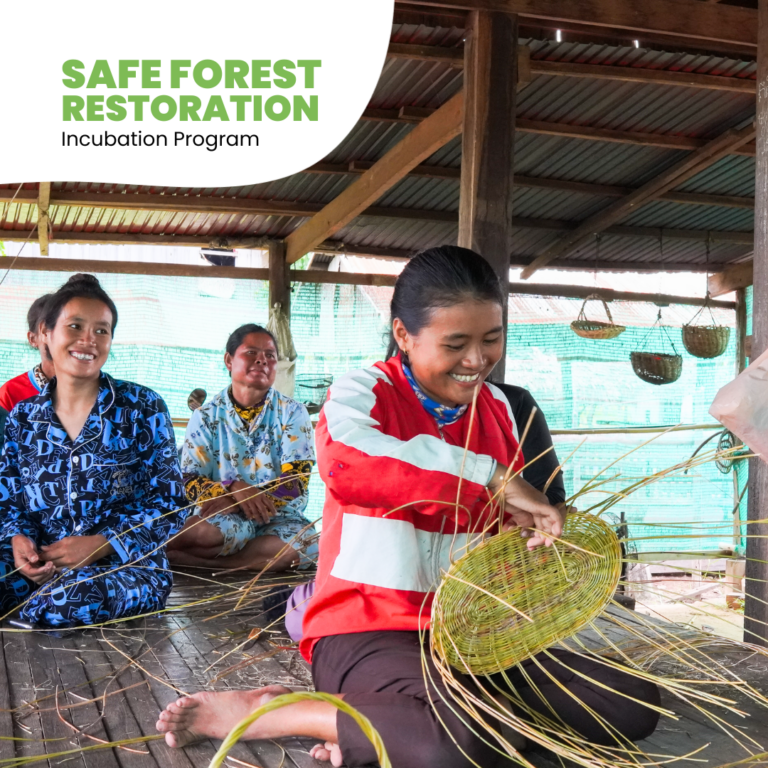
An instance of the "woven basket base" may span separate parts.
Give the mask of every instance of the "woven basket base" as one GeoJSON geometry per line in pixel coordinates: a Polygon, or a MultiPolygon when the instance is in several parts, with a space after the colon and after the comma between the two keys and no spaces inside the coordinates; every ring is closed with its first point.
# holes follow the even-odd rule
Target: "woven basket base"
{"type": "Polygon", "coordinates": [[[518,529],[493,536],[454,564],[437,590],[432,609],[431,635],[436,651],[450,665],[462,672],[469,670],[474,674],[489,674],[504,670],[575,633],[602,612],[615,592],[621,572],[621,550],[616,534],[601,518],[574,512],[567,517],[562,541],[530,552],[518,529]]]}

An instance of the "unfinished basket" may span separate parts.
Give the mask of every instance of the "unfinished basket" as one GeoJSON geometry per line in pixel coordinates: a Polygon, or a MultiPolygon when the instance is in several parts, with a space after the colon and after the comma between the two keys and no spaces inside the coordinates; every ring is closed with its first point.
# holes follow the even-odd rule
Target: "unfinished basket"
{"type": "Polygon", "coordinates": [[[585,299],[583,303],[579,314],[576,320],[571,323],[571,329],[580,337],[592,339],[611,339],[617,337],[626,330],[625,326],[614,324],[607,302],[598,294],[592,294],[585,299]],[[591,320],[586,317],[585,308],[588,300],[598,300],[602,301],[607,317],[609,322],[591,320]]]}
{"type": "Polygon", "coordinates": [[[661,385],[675,382],[679,379],[682,371],[682,357],[678,354],[672,354],[636,351],[631,353],[631,361],[634,372],[642,380],[655,385],[661,385]]]}
{"type": "Polygon", "coordinates": [[[530,552],[518,529],[493,536],[456,562],[449,570],[435,594],[431,620],[431,637],[434,648],[442,659],[459,671],[477,674],[490,674],[504,670],[575,633],[601,613],[614,595],[621,574],[621,550],[617,536],[607,523],[592,515],[574,512],[567,517],[562,538],[551,547],[540,547],[530,552]]]}

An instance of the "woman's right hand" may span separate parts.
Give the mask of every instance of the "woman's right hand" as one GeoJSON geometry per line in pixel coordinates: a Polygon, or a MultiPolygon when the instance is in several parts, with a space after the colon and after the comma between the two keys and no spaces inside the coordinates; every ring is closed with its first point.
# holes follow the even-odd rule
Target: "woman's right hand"
{"type": "Polygon", "coordinates": [[[202,502],[199,506],[201,510],[201,517],[205,519],[217,514],[229,514],[233,512],[239,511],[238,501],[229,493],[228,494],[212,498],[202,502]]]}
{"type": "Polygon", "coordinates": [[[238,479],[230,485],[231,495],[237,502],[245,517],[261,524],[267,524],[277,512],[272,501],[263,489],[248,484],[238,479]]]}
{"type": "Polygon", "coordinates": [[[516,525],[524,529],[529,527],[536,530],[530,535],[527,545],[528,549],[533,549],[541,545],[552,546],[553,538],[559,538],[562,534],[565,514],[563,510],[550,504],[545,494],[535,489],[520,476],[512,477],[506,480],[507,468],[499,464],[488,487],[494,495],[503,493],[505,509],[516,525]]]}
{"type": "Polygon", "coordinates": [[[51,562],[43,562],[40,557],[35,542],[23,535],[15,535],[11,540],[14,557],[15,566],[24,576],[37,584],[43,584],[52,578],[55,574],[55,565],[51,562]]]}

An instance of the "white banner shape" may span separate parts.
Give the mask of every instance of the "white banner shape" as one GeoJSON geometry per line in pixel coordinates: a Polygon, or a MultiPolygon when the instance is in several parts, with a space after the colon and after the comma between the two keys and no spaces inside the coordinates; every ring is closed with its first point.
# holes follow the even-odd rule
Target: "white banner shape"
{"type": "Polygon", "coordinates": [[[77,181],[168,186],[227,187],[266,182],[296,173],[321,160],[347,136],[368,104],[381,72],[391,33],[394,0],[219,0],[215,3],[186,0],[133,0],[127,4],[90,0],[42,0],[34,6],[32,27],[28,3],[9,3],[2,9],[4,30],[34,29],[34,53],[25,34],[4,34],[0,88],[7,109],[0,125],[0,183],[43,181],[77,181]]]}

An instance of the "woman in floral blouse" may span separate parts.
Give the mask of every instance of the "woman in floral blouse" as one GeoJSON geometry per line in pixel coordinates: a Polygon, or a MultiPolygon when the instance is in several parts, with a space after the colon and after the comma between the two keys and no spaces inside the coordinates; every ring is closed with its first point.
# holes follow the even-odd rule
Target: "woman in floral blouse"
{"type": "Polygon", "coordinates": [[[316,531],[305,515],[308,481],[315,460],[311,422],[304,406],[274,390],[278,349],[273,336],[263,327],[248,323],[232,333],[226,345],[225,364],[232,378],[230,386],[192,414],[186,432],[181,463],[188,500],[197,504],[182,533],[169,546],[169,556],[174,563],[203,566],[282,570],[291,566],[307,567],[313,564],[317,555],[316,531]]]}

